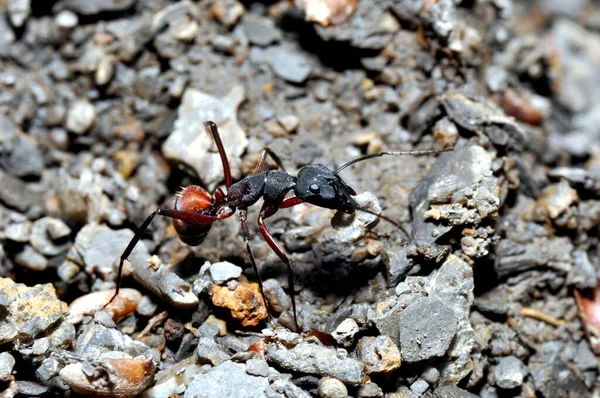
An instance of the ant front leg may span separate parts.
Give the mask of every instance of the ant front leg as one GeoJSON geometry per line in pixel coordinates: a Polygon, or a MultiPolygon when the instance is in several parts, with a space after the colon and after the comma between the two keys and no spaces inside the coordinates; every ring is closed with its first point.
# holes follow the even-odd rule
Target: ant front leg
{"type": "Polygon", "coordinates": [[[210,133],[217,147],[221,160],[223,168],[225,184],[228,191],[232,183],[232,179],[230,167],[228,159],[217,127],[215,123],[211,121],[206,121],[204,124],[210,133]]]}
{"type": "Polygon", "coordinates": [[[220,219],[226,218],[232,214],[232,212],[228,213],[223,212],[220,216],[211,216],[198,213],[182,211],[170,209],[163,209],[159,208],[148,216],[139,228],[120,257],[119,267],[117,274],[117,285],[115,293],[109,301],[103,308],[107,306],[118,296],[121,284],[122,272],[125,260],[127,259],[139,241],[155,216],[159,215],[174,219],[183,221],[187,223],[201,226],[204,225],[209,225],[220,219]]]}
{"type": "Polygon", "coordinates": [[[247,218],[247,211],[245,208],[244,210],[240,209],[238,212],[243,236],[245,244],[250,260],[253,270],[256,276],[259,287],[260,292],[263,299],[264,303],[268,316],[270,322],[273,329],[275,328],[268,301],[264,292],[263,283],[262,279],[257,266],[250,243],[250,236],[249,229],[246,222],[247,218]]]}
{"type": "Polygon", "coordinates": [[[258,220],[258,225],[262,236],[270,247],[287,267],[288,283],[288,294],[291,298],[293,311],[294,321],[297,333],[301,330],[298,323],[294,289],[294,282],[293,273],[290,261],[287,256],[273,238],[266,227],[264,220],[272,215],[277,211],[277,207],[266,202],[262,206],[258,220]]]}

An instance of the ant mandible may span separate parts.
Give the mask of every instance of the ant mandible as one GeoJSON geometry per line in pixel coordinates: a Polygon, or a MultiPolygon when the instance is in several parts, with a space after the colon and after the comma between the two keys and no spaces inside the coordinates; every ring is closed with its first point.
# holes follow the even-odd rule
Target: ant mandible
{"type": "Polygon", "coordinates": [[[295,177],[286,172],[279,157],[268,147],[264,147],[253,174],[233,184],[229,163],[216,124],[208,120],[204,125],[211,134],[219,153],[223,167],[226,192],[217,187],[213,196],[200,186],[194,185],[186,187],[178,194],[173,209],[159,208],[147,217],[131,240],[121,256],[118,270],[116,291],[109,303],[118,295],[121,283],[122,270],[124,263],[156,215],[172,218],[175,229],[182,241],[190,246],[196,246],[202,243],[214,222],[231,217],[237,210],[246,247],[270,321],[272,317],[266,297],[263,290],[263,283],[250,244],[250,236],[247,224],[247,209],[263,197],[263,202],[257,221],[260,233],[270,247],[287,267],[288,285],[288,293],[291,298],[295,327],[299,331],[293,285],[293,275],[290,260],[270,234],[265,224],[265,219],[275,214],[278,210],[305,203],[350,214],[358,210],[378,216],[396,226],[409,238],[408,232],[397,222],[381,214],[362,207],[352,197],[357,193],[340,178],[338,173],[357,162],[386,155],[398,156],[403,155],[430,155],[454,149],[414,151],[379,152],[363,156],[346,163],[334,171],[321,164],[309,164],[302,167],[295,177]],[[268,154],[280,169],[263,171],[268,154]],[[294,195],[286,198],[286,194],[293,190],[294,195]]]}

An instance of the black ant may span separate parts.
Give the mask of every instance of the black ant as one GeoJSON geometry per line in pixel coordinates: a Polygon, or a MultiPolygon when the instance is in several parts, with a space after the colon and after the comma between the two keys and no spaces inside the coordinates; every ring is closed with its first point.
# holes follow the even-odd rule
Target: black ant
{"type": "Polygon", "coordinates": [[[299,330],[293,286],[293,273],[289,259],[270,234],[264,221],[280,209],[287,208],[303,203],[307,203],[349,214],[358,210],[378,216],[399,228],[409,238],[408,232],[397,222],[383,215],[361,207],[353,198],[357,193],[341,179],[338,173],[350,166],[361,161],[385,155],[428,155],[447,151],[453,149],[419,151],[379,152],[363,156],[346,163],[334,171],[320,164],[311,164],[303,166],[295,176],[286,172],[279,157],[268,147],[264,148],[253,174],[233,184],[229,163],[216,124],[210,120],[204,124],[213,138],[219,153],[223,167],[226,193],[218,187],[213,196],[200,186],[193,185],[184,188],[178,195],[173,209],[158,209],[148,216],[136,233],[121,256],[117,276],[117,289],[111,301],[118,295],[121,282],[121,276],[124,263],[156,215],[160,215],[174,219],[174,226],[181,240],[188,245],[196,246],[202,243],[214,222],[231,217],[237,210],[247,251],[271,322],[272,318],[263,289],[263,285],[250,244],[250,237],[247,222],[247,209],[263,197],[263,202],[257,222],[262,236],[270,247],[287,267],[288,283],[288,293],[291,297],[295,327],[299,330]],[[281,170],[263,171],[267,155],[271,157],[281,170]],[[286,194],[293,190],[294,195],[286,198],[286,194]]]}

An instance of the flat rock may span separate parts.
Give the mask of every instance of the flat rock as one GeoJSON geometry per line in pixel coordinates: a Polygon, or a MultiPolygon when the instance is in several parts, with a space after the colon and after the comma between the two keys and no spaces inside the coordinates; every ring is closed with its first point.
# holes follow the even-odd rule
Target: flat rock
{"type": "Polygon", "coordinates": [[[363,372],[364,368],[364,364],[356,359],[349,358],[341,359],[338,355],[335,349],[303,342],[291,349],[288,349],[281,345],[272,344],[267,347],[267,360],[289,371],[332,377],[337,379],[345,383],[356,385],[366,381],[366,377],[363,372]]]}
{"type": "Polygon", "coordinates": [[[446,352],[458,329],[458,321],[453,310],[438,299],[427,297],[419,299],[405,309],[400,315],[400,340],[402,360],[410,363],[422,361],[434,357],[442,357],[446,352]]]}
{"type": "Polygon", "coordinates": [[[113,12],[126,10],[133,6],[137,0],[65,0],[63,4],[65,8],[83,15],[94,15],[103,12],[113,12]]]}
{"type": "Polygon", "coordinates": [[[238,397],[242,396],[259,398],[263,397],[267,397],[266,391],[269,387],[269,382],[267,378],[249,375],[246,371],[245,365],[227,361],[212,369],[206,373],[197,375],[189,384],[184,394],[184,398],[209,398],[238,397]]]}

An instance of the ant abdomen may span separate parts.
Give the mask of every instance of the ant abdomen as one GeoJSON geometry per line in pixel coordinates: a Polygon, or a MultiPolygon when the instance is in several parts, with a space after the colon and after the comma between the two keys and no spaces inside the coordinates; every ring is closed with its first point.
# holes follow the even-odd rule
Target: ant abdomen
{"type": "MultiPolygon", "coordinates": [[[[177,195],[174,208],[180,211],[199,213],[206,209],[210,209],[214,202],[213,197],[202,187],[195,185],[184,187],[177,195]]],[[[202,243],[213,224],[209,224],[201,226],[173,218],[173,223],[174,227],[182,241],[191,246],[196,246],[202,243]]]]}

